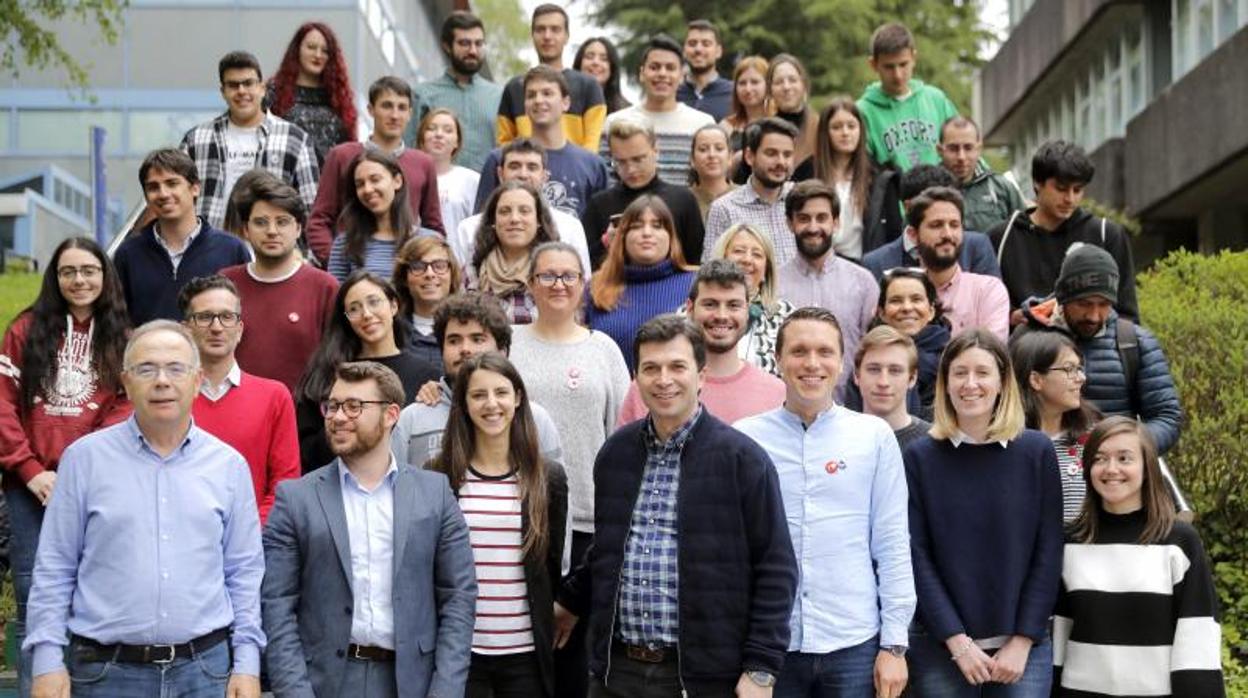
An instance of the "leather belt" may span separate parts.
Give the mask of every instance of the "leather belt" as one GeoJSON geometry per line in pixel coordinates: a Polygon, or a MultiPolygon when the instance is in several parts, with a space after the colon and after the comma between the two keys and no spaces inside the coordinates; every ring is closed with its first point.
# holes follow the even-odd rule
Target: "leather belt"
{"type": "Polygon", "coordinates": [[[644,645],[636,645],[620,642],[626,656],[631,660],[647,663],[658,664],[676,661],[677,657],[676,647],[652,647],[644,645]]]}
{"type": "Polygon", "coordinates": [[[375,662],[394,662],[396,658],[396,654],[394,650],[378,647],[357,645],[353,643],[348,646],[348,657],[352,659],[375,662]]]}
{"type": "Polygon", "coordinates": [[[76,635],[71,636],[71,646],[81,661],[92,662],[102,662],[113,661],[125,663],[156,664],[168,664],[177,659],[193,657],[195,654],[205,652],[229,638],[230,630],[227,626],[181,644],[153,644],[147,645],[103,644],[89,638],[76,635]]]}

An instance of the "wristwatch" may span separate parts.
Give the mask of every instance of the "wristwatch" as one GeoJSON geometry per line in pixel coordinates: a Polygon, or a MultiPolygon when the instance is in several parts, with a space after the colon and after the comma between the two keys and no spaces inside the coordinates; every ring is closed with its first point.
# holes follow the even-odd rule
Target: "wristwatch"
{"type": "Polygon", "coordinates": [[[907,646],[899,645],[889,645],[887,646],[881,646],[881,650],[885,651],[897,658],[904,658],[907,652],[907,646]]]}
{"type": "Polygon", "coordinates": [[[774,674],[763,671],[747,671],[747,676],[752,682],[761,687],[767,688],[775,686],[777,680],[774,674]]]}

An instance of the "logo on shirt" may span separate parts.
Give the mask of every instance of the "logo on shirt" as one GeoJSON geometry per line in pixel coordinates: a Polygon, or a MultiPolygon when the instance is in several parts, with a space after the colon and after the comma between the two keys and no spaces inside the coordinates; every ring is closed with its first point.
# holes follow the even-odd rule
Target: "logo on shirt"
{"type": "Polygon", "coordinates": [[[824,464],[825,473],[826,472],[831,475],[835,475],[839,472],[847,469],[846,462],[835,459],[833,459],[824,464]]]}

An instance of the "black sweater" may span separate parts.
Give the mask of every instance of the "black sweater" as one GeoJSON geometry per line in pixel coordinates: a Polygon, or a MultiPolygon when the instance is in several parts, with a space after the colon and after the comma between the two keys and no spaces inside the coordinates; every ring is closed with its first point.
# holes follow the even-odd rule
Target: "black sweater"
{"type": "Polygon", "coordinates": [[[606,249],[602,243],[602,236],[609,226],[611,216],[622,213],[633,200],[644,194],[652,194],[661,198],[671,211],[685,260],[691,264],[697,264],[702,255],[705,232],[701,212],[696,198],[688,188],[664,182],[657,176],[647,185],[638,189],[632,189],[618,183],[592,197],[582,218],[591,262],[596,270],[606,256],[606,249]]]}
{"type": "MultiPolygon", "coordinates": [[[[797,583],[797,569],[776,472],[767,454],[752,440],[704,411],[682,450],[678,491],[678,598],[680,675],[683,686],[697,696],[710,685],[735,681],[745,669],[780,673],[790,636],[789,621],[797,583]]],[[[617,593],[627,538],[647,456],[644,430],[649,420],[639,420],[616,431],[601,448],[595,463],[595,535],[584,561],[566,580],[557,600],[583,620],[587,613],[591,674],[609,681],[608,660],[617,610],[617,593]]]]}

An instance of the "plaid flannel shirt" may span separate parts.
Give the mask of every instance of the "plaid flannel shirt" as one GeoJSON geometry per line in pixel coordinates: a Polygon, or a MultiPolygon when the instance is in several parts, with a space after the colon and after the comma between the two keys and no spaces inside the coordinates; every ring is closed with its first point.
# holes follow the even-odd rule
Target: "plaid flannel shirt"
{"type": "MultiPolygon", "coordinates": [[[[309,211],[314,202],[319,174],[313,142],[301,128],[267,112],[258,130],[259,144],[258,158],[255,167],[271,172],[295,188],[309,211]]],[[[224,228],[226,208],[230,192],[225,191],[225,162],[226,158],[225,133],[228,123],[228,111],[212,121],[192,128],[183,138],[181,147],[194,160],[200,181],[200,192],[197,209],[213,228],[224,228]]]]}
{"type": "Polygon", "coordinates": [[[647,455],[639,494],[633,512],[622,565],[619,598],[619,635],[625,643],[654,647],[677,646],[679,630],[678,593],[678,501],[680,462],[682,451],[703,411],[700,404],[693,417],[673,433],[666,442],[660,442],[649,419],[645,428],[647,455]]]}

